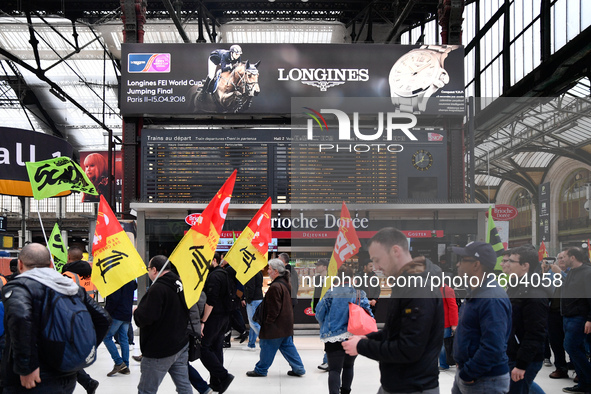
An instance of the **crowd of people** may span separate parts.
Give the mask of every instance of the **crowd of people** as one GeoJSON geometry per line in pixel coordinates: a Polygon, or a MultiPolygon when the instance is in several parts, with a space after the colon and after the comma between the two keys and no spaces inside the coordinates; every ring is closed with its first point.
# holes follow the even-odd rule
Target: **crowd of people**
{"type": "MultiPolygon", "coordinates": [[[[586,285],[591,281],[591,265],[586,251],[577,247],[566,248],[558,255],[556,263],[540,262],[537,251],[531,246],[521,246],[502,253],[502,275],[495,274],[498,256],[489,243],[475,242],[452,250],[458,256],[457,273],[470,284],[461,300],[448,285],[440,288],[413,285],[392,287],[387,316],[382,328],[365,336],[349,333],[349,305],[354,302],[374,317],[380,292],[380,286],[354,287],[354,275],[375,276],[374,268],[387,276],[425,278],[441,275],[441,268],[423,255],[412,257],[405,234],[393,228],[379,230],[368,243],[369,260],[363,261],[357,273],[344,263],[337,273],[343,280],[322,295],[322,285],[315,288],[312,305],[319,326],[325,354],[318,368],[327,371],[328,393],[351,393],[356,357],[360,355],[379,362],[380,393],[439,393],[439,374],[441,370],[456,369],[452,393],[544,393],[533,380],[553,353],[556,370],[549,375],[554,379],[569,378],[567,356],[576,374],[576,384],[562,389],[568,393],[591,393],[591,367],[588,336],[591,332],[591,294],[586,285]]],[[[219,254],[215,253],[199,302],[188,310],[185,303],[182,282],[175,268],[163,254],[152,257],[148,264],[148,275],[152,283],[134,310],[135,279],[106,297],[104,307],[97,303],[90,281],[91,265],[82,259],[82,250],[73,246],[62,274],[51,268],[51,257],[46,246],[33,243],[25,246],[16,261],[14,274],[3,281],[1,309],[5,311],[0,344],[3,348],[0,372],[1,388],[5,393],[72,393],[78,381],[89,393],[95,393],[99,383],[83,370],[96,358],[96,348],[103,342],[113,360],[113,369],[105,375],[129,374],[129,336],[132,318],[139,330],[141,358],[138,393],[156,393],[164,377],[169,373],[178,393],[225,393],[236,377],[224,366],[224,343],[231,326],[237,327],[239,342],[248,341],[244,350],[256,350],[257,338],[261,352],[246,377],[266,377],[279,350],[291,368],[286,374],[295,378],[305,377],[306,370],[294,341],[294,306],[297,302],[297,274],[285,252],[268,262],[267,270],[270,280],[267,291],[263,295],[263,273],[259,272],[243,286],[236,280],[236,274],[219,254]],[[75,368],[65,369],[43,350],[56,345],[46,332],[52,317],[45,305],[56,292],[84,305],[89,314],[93,351],[75,368]],[[189,363],[189,335],[192,331],[200,336],[200,360],[209,374],[209,382],[189,363]],[[241,315],[241,307],[246,307],[247,329],[241,315]],[[115,346],[114,337],[118,339],[120,350],[115,346]]],[[[319,259],[316,265],[317,276],[326,276],[329,259],[319,259]]],[[[70,351],[67,343],[60,348],[64,361],[70,351]]]]}

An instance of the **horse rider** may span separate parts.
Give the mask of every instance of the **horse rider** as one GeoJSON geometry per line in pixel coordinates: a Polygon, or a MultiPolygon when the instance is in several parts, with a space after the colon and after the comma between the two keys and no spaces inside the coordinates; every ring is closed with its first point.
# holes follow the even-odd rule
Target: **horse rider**
{"type": "Polygon", "coordinates": [[[216,75],[216,71],[220,66],[220,73],[232,70],[241,60],[242,48],[238,45],[232,45],[229,50],[220,49],[212,51],[209,57],[208,64],[208,74],[198,99],[203,100],[205,92],[212,94],[215,86],[216,75]]]}

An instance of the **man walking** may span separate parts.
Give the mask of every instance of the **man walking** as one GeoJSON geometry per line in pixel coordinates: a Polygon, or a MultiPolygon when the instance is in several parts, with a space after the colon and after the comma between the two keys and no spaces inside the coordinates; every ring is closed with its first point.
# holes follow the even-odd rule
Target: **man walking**
{"type": "Polygon", "coordinates": [[[32,243],[25,246],[19,255],[18,262],[19,275],[3,287],[3,301],[5,308],[6,347],[2,361],[2,381],[3,393],[73,393],[76,383],[76,372],[62,372],[57,369],[53,355],[39,350],[47,340],[41,336],[43,305],[50,289],[57,294],[80,298],[91,315],[96,335],[96,346],[99,345],[107,331],[111,320],[108,314],[76,284],[50,267],[50,254],[46,247],[37,243],[32,243]]]}
{"type": "Polygon", "coordinates": [[[577,385],[570,387],[562,388],[565,393],[578,393],[591,392],[591,364],[587,358],[585,350],[585,341],[586,335],[591,333],[591,293],[589,284],[591,283],[591,268],[585,255],[585,251],[578,247],[571,247],[566,251],[563,259],[564,263],[569,270],[562,288],[561,311],[563,318],[564,336],[564,347],[574,365],[579,380],[577,385]]]}
{"type": "Polygon", "coordinates": [[[109,331],[103,342],[110,354],[114,363],[114,367],[106,376],[113,376],[119,373],[126,375],[130,374],[129,365],[129,353],[128,330],[131,323],[134,293],[137,288],[137,282],[132,280],[113,293],[106,297],[105,308],[112,317],[113,322],[109,331]],[[120,356],[112,337],[118,333],[121,352],[120,356]]]}
{"type": "Polygon", "coordinates": [[[378,394],[401,393],[439,394],[438,374],[438,358],[443,343],[444,321],[443,305],[439,289],[428,286],[410,285],[411,282],[420,283],[430,276],[441,276],[441,270],[431,262],[426,260],[422,263],[413,261],[408,248],[408,240],[402,232],[393,228],[384,228],[369,240],[369,253],[374,265],[388,275],[400,279],[400,285],[403,281],[408,285],[392,287],[389,317],[383,329],[365,336],[353,336],[341,344],[348,355],[354,356],[358,354],[379,361],[381,386],[378,394]]]}
{"type": "Polygon", "coordinates": [[[548,317],[549,305],[546,291],[540,285],[542,277],[537,251],[527,248],[521,247],[511,250],[509,261],[509,268],[510,274],[514,274],[520,280],[515,282],[510,281],[507,291],[512,307],[512,324],[511,335],[507,347],[511,377],[509,394],[526,394],[530,392],[533,382],[543,363],[546,338],[546,328],[548,317]],[[539,281],[534,277],[538,276],[539,281]],[[538,282],[538,286],[533,285],[538,282]]]}
{"type": "Polygon", "coordinates": [[[148,265],[148,276],[154,282],[160,271],[160,276],[150,287],[145,295],[141,300],[134,314],[135,323],[140,329],[140,347],[143,355],[140,369],[141,373],[138,389],[138,394],[155,394],[165,375],[169,373],[179,394],[192,394],[192,388],[188,376],[188,337],[187,330],[189,313],[184,301],[182,282],[178,275],[171,271],[171,265],[162,270],[168,258],[162,255],[157,255],[151,259],[148,265]]]}
{"type": "Polygon", "coordinates": [[[493,272],[497,259],[496,253],[490,244],[483,242],[471,242],[464,248],[453,247],[452,251],[461,257],[457,265],[459,274],[469,285],[466,301],[460,310],[459,320],[454,341],[453,355],[458,366],[451,394],[487,393],[494,394],[508,393],[510,380],[507,352],[507,344],[511,331],[511,304],[506,293],[489,273],[493,272]]]}
{"type": "Polygon", "coordinates": [[[215,391],[222,393],[226,391],[234,378],[223,365],[223,343],[225,334],[229,324],[229,317],[231,309],[233,306],[230,294],[231,291],[229,287],[230,279],[228,273],[220,266],[221,256],[216,252],[210,264],[210,270],[204,288],[207,298],[202,319],[202,346],[201,361],[210,374],[210,382],[209,386],[215,391]]]}
{"type": "Polygon", "coordinates": [[[289,364],[292,369],[286,373],[290,376],[299,377],[305,375],[305,368],[293,342],[293,326],[294,320],[291,302],[291,290],[289,282],[289,274],[282,260],[273,259],[268,262],[268,272],[272,281],[262,303],[262,320],[260,334],[260,359],[253,370],[245,374],[250,377],[262,377],[266,376],[277,352],[279,350],[289,364]]]}
{"type": "Polygon", "coordinates": [[[292,307],[295,307],[298,302],[297,297],[299,289],[299,277],[294,267],[289,263],[290,261],[289,255],[286,253],[281,253],[278,257],[284,264],[285,268],[289,273],[291,289],[292,307]]]}

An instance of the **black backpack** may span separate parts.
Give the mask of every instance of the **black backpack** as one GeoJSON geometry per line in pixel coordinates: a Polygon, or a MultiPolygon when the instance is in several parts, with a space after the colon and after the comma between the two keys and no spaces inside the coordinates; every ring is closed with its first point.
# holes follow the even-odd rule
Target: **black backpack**
{"type": "Polygon", "coordinates": [[[79,293],[72,296],[59,293],[47,287],[43,304],[41,320],[41,338],[39,342],[40,356],[47,364],[62,372],[74,372],[89,366],[96,360],[96,334],[91,315],[79,293]]]}

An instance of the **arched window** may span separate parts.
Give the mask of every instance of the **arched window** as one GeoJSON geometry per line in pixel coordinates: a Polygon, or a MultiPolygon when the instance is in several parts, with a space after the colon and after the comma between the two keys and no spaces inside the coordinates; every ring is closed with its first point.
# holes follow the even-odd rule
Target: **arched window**
{"type": "Polygon", "coordinates": [[[575,223],[588,216],[588,212],[583,208],[586,201],[586,184],[591,182],[591,171],[584,169],[577,169],[567,176],[562,186],[560,194],[560,200],[559,204],[560,210],[559,214],[560,222],[563,222],[560,227],[564,228],[574,228],[578,227],[575,223]],[[566,227],[562,225],[567,225],[566,227]]]}
{"type": "Polygon", "coordinates": [[[514,206],[517,209],[518,213],[517,217],[511,220],[509,224],[509,230],[510,238],[514,239],[531,238],[532,232],[532,196],[526,188],[521,188],[514,193],[510,201],[510,205],[514,206]]]}

